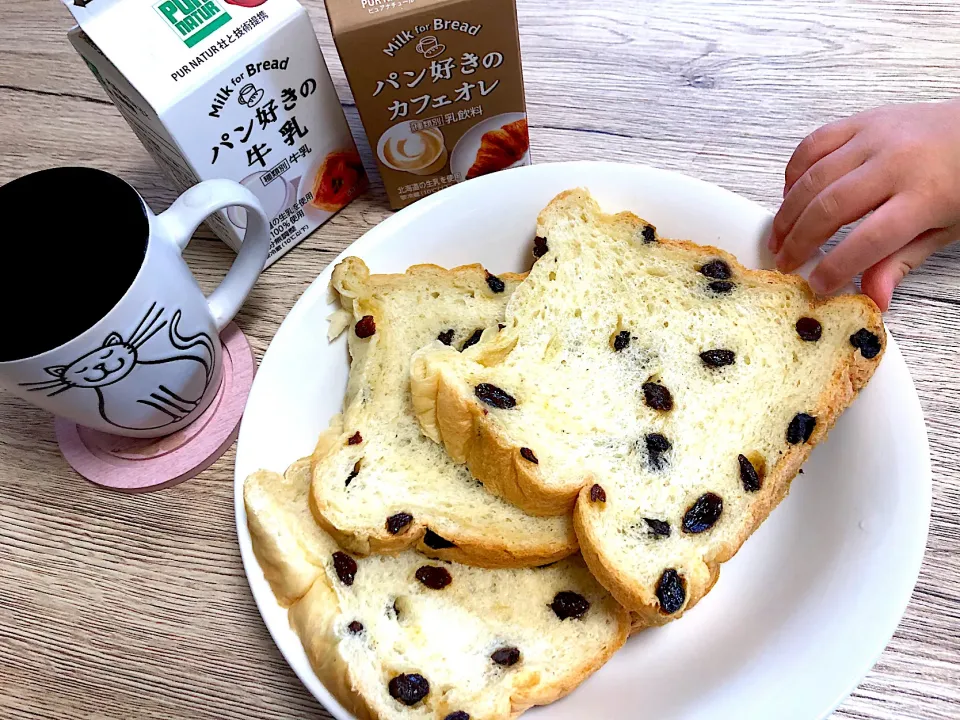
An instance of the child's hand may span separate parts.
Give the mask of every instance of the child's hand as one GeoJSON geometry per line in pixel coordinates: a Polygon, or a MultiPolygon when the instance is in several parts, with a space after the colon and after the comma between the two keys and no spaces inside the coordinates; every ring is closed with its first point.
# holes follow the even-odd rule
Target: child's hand
{"type": "Polygon", "coordinates": [[[769,243],[781,271],[793,272],[842,227],[874,211],[821,261],[809,279],[814,291],[825,294],[838,290],[862,272],[861,289],[886,311],[895,288],[910,271],[939,249],[960,238],[960,101],[882,107],[824,126],[803,140],[788,163],[785,174],[784,202],[777,214],[769,243]]]}

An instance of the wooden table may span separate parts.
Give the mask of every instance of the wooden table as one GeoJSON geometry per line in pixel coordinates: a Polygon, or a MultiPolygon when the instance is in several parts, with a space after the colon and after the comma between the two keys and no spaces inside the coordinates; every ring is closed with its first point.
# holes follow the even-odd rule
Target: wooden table
{"type": "MultiPolygon", "coordinates": [[[[0,393],[0,718],[329,718],[288,669],[260,621],[241,568],[233,520],[233,450],[198,478],[156,495],[130,496],[99,490],[74,475],[57,450],[50,416],[0,393]]],[[[618,0],[518,0],[533,151],[536,162],[589,158],[650,163],[715,182],[775,210],[780,195],[783,167],[798,140],[826,121],[886,102],[941,99],[960,95],[960,8],[955,0],[887,1],[618,0]]],[[[960,718],[960,258],[956,246],[929,261],[900,288],[887,320],[911,368],[927,419],[934,473],[934,505],[926,562],[906,615],[884,655],[834,717],[845,718],[946,720],[960,718]]],[[[133,183],[157,211],[171,203],[175,193],[66,41],[70,19],[65,7],[49,0],[6,0],[0,7],[0,183],[48,166],[80,163],[113,171],[133,183]]],[[[264,274],[237,320],[260,356],[293,303],[312,280],[343,248],[390,214],[381,186],[375,187],[264,274]]],[[[217,283],[233,253],[203,230],[185,255],[207,289],[217,283]]],[[[355,135],[363,136],[320,1],[308,0],[308,6],[355,135]]]]}

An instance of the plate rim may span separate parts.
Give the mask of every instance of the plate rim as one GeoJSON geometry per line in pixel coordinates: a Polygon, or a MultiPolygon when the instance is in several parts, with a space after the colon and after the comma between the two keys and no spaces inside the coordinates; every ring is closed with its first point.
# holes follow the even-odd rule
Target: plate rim
{"type": "MultiPolygon", "coordinates": [[[[334,267],[345,258],[377,249],[390,233],[432,212],[437,207],[457,200],[457,195],[480,191],[482,184],[492,184],[503,178],[503,173],[532,175],[549,172],[554,168],[602,170],[614,166],[620,171],[649,172],[673,177],[699,186],[708,192],[722,194],[728,200],[754,212],[760,211],[772,221],[773,214],[758,203],[721,186],[686,174],[641,163],[596,160],[592,161],[570,161],[522,166],[472,180],[468,188],[465,182],[452,186],[421,200],[389,216],[365,232],[329,262],[298,298],[277,329],[261,359],[259,368],[266,364],[285,327],[291,327],[319,301],[328,303],[328,285],[334,267]]],[[[864,653],[860,663],[848,673],[851,678],[816,718],[826,718],[857,688],[885,650],[894,636],[907,609],[921,572],[928,539],[932,501],[932,470],[927,429],[915,384],[893,334],[887,329],[888,344],[885,359],[903,368],[909,387],[909,407],[902,408],[920,420],[917,426],[922,447],[920,472],[914,489],[923,491],[918,512],[922,525],[914,535],[912,553],[905,565],[912,568],[910,574],[902,573],[895,613],[886,619],[889,626],[874,635],[874,651],[864,653]]],[[[253,553],[243,498],[244,475],[240,471],[240,460],[244,455],[246,417],[244,413],[238,438],[234,471],[234,503],[235,527],[245,577],[263,623],[284,660],[308,691],[336,720],[355,720],[355,716],[340,704],[307,663],[305,668],[288,656],[287,640],[278,637],[279,630],[269,618],[263,603],[277,601],[268,587],[265,593],[254,586],[252,573],[262,577],[263,573],[253,553]]],[[[258,371],[250,396],[252,400],[261,375],[258,371]]]]}

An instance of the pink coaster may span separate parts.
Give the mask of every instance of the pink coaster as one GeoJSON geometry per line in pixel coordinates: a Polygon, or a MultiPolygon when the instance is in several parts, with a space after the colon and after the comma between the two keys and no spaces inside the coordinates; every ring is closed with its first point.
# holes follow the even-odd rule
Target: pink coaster
{"type": "Polygon", "coordinates": [[[72,467],[83,476],[97,485],[131,493],[152,491],[169,487],[195,476],[213,464],[227,450],[237,437],[239,425],[255,372],[255,360],[247,339],[235,324],[231,323],[219,336],[223,345],[223,371],[220,389],[211,404],[198,420],[182,430],[163,438],[141,439],[115,436],[80,426],[59,418],[55,422],[56,437],[62,453],[72,467]]]}

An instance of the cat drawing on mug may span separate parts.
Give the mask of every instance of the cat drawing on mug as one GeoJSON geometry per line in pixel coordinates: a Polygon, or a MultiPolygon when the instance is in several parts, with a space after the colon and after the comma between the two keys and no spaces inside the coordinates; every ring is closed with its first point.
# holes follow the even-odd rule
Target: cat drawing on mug
{"type": "Polygon", "coordinates": [[[46,367],[45,371],[53,378],[44,381],[21,384],[33,391],[48,391],[50,397],[67,391],[96,393],[100,415],[107,422],[119,428],[134,430],[152,430],[180,422],[199,406],[211,381],[215,366],[215,348],[209,335],[203,332],[184,336],[179,329],[181,310],[175,311],[169,321],[163,319],[164,307],[157,310],[154,302],[126,341],[118,332],[111,332],[101,345],[68,364],[46,367]],[[158,337],[148,353],[144,345],[166,327],[167,333],[158,337]],[[185,388],[181,385],[183,375],[191,379],[185,388]],[[162,349],[156,346],[165,341],[170,346],[162,349]],[[177,393],[168,388],[172,385],[178,388],[177,393]]]}

